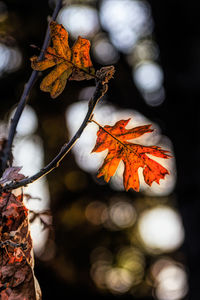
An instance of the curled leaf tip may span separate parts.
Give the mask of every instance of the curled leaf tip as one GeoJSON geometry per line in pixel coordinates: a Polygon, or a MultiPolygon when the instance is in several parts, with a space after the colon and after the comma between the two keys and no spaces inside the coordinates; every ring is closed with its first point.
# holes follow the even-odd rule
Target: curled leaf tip
{"type": "Polygon", "coordinates": [[[100,79],[98,80],[101,80],[102,84],[105,84],[109,82],[109,80],[113,78],[115,71],[115,70],[114,66],[111,65],[111,66],[102,67],[101,69],[96,72],[96,76],[100,79]]]}

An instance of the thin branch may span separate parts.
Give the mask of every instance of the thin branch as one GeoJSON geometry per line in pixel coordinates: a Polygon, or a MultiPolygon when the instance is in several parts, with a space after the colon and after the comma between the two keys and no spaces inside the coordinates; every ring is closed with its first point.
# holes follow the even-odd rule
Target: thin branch
{"type": "Polygon", "coordinates": [[[114,73],[114,69],[113,65],[108,67],[103,67],[101,70],[97,71],[98,80],[97,82],[95,91],[93,95],[88,104],[88,110],[84,119],[78,130],[69,142],[63,145],[60,151],[57,155],[48,165],[43,168],[38,172],[32,176],[24,179],[20,181],[8,184],[1,188],[1,192],[13,190],[27,185],[41,178],[49,173],[59,166],[64,157],[65,157],[75,144],[80,137],[83,131],[91,120],[93,116],[93,112],[97,104],[107,91],[108,87],[107,83],[112,77],[114,73]]]}
{"type": "MultiPolygon", "coordinates": [[[[7,141],[6,145],[4,149],[1,161],[0,173],[2,174],[6,167],[9,159],[15,134],[16,134],[16,128],[22,113],[27,102],[29,97],[30,92],[35,83],[37,79],[38,75],[39,72],[34,70],[35,71],[32,71],[31,75],[28,81],[25,85],[24,90],[21,97],[16,110],[14,116],[11,120],[11,122],[7,141]]],[[[45,51],[49,43],[50,39],[50,32],[49,25],[48,25],[41,51],[38,60],[42,60],[45,51]]],[[[61,7],[62,7],[62,0],[57,0],[55,8],[51,19],[55,20],[61,7]]]]}

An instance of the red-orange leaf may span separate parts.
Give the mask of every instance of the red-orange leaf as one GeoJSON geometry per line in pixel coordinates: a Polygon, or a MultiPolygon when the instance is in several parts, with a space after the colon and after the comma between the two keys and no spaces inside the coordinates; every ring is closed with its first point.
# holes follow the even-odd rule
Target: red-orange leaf
{"type": "Polygon", "coordinates": [[[97,177],[105,176],[103,177],[107,183],[115,173],[120,162],[122,160],[124,164],[124,169],[123,180],[125,189],[128,190],[131,188],[139,192],[139,182],[138,169],[142,166],[144,179],[147,184],[151,186],[154,181],[159,184],[160,179],[164,179],[165,175],[169,174],[168,170],[148,156],[148,154],[166,159],[172,157],[167,153],[169,152],[157,146],[145,146],[128,142],[126,141],[128,140],[136,138],[146,133],[152,132],[151,125],[140,126],[130,129],[125,128],[130,119],[126,120],[120,120],[113,126],[109,126],[107,125],[97,131],[97,139],[96,144],[92,152],[100,152],[107,149],[109,150],[103,164],[99,170],[97,177]]]}
{"type": "Polygon", "coordinates": [[[90,49],[90,41],[79,36],[77,40],[73,46],[71,50],[68,43],[68,33],[61,24],[57,24],[56,22],[52,21],[50,24],[51,36],[53,47],[48,47],[45,53],[43,61],[38,61],[38,57],[34,55],[31,59],[31,65],[34,70],[42,71],[48,69],[46,68],[55,67],[42,81],[40,86],[41,90],[46,92],[50,92],[51,97],[54,98],[61,94],[65,87],[68,79],[71,80],[88,80],[94,78],[95,71],[92,64],[89,53],[90,49]]]}

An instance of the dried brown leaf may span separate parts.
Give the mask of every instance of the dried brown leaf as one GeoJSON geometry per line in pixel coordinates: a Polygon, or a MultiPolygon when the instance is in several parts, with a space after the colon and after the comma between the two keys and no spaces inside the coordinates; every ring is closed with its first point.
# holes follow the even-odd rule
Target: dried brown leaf
{"type": "Polygon", "coordinates": [[[7,168],[4,172],[0,181],[0,184],[3,184],[10,181],[19,181],[25,178],[25,176],[23,174],[19,173],[22,168],[23,167],[11,167],[7,168]]]}

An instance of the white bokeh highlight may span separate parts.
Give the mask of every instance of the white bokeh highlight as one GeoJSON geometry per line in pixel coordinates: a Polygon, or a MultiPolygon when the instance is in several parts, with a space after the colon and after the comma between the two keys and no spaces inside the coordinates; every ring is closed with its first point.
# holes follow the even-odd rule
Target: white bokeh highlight
{"type": "Polygon", "coordinates": [[[188,291],[188,278],[186,271],[183,266],[183,265],[167,257],[164,257],[159,259],[152,265],[151,270],[152,275],[154,280],[156,298],[159,300],[178,300],[183,299],[186,295],[188,291]]]}
{"type": "MultiPolygon", "coordinates": [[[[19,121],[17,125],[16,131],[18,136],[22,136],[21,137],[33,134],[35,133],[38,127],[38,121],[36,113],[32,107],[28,105],[26,105],[19,121]]],[[[10,121],[12,119],[16,110],[15,108],[11,113],[10,117],[10,121]]]]}
{"type": "Polygon", "coordinates": [[[144,211],[140,217],[138,224],[138,231],[142,241],[147,250],[154,253],[170,252],[175,250],[180,247],[184,240],[184,231],[180,215],[173,209],[167,206],[160,206],[144,211]]]}
{"type": "Polygon", "coordinates": [[[22,62],[22,56],[20,51],[16,48],[12,48],[0,43],[0,75],[5,74],[3,73],[8,73],[16,71],[20,66],[22,62]]]}
{"type": "Polygon", "coordinates": [[[161,87],[163,83],[163,79],[164,77],[162,69],[159,65],[155,63],[150,61],[151,62],[145,62],[136,67],[136,68],[133,73],[134,80],[136,84],[139,89],[148,92],[153,92],[161,88],[161,87]]]}
{"type": "Polygon", "coordinates": [[[130,52],[135,45],[139,38],[148,34],[152,32],[153,24],[150,14],[150,8],[148,4],[143,1],[121,0],[104,0],[101,5],[100,10],[100,20],[102,25],[104,29],[108,31],[112,42],[116,48],[125,53],[130,52]]]}
{"type": "Polygon", "coordinates": [[[57,21],[62,24],[65,28],[71,35],[73,38],[77,38],[80,34],[83,37],[91,38],[93,36],[99,31],[99,27],[98,14],[97,10],[89,6],[81,5],[71,5],[69,6],[64,6],[59,13],[58,18],[57,16],[57,21]]]}

